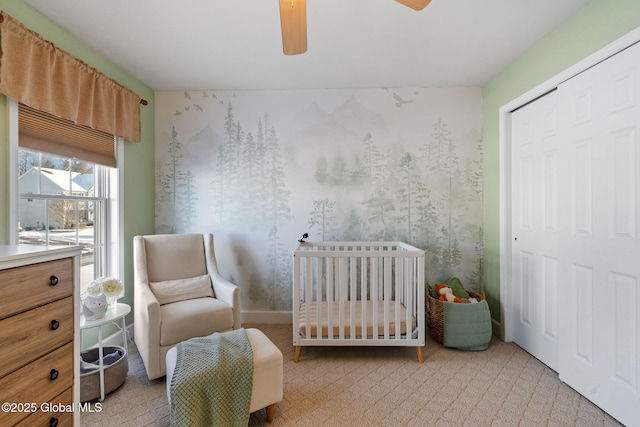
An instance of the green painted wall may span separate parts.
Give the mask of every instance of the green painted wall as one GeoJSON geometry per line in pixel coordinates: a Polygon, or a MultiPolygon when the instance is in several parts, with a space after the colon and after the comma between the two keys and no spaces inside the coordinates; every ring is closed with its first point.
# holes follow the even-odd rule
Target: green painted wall
{"type": "Polygon", "coordinates": [[[484,267],[483,274],[484,286],[491,309],[492,315],[496,320],[500,320],[500,286],[499,197],[499,108],[624,35],[640,26],[640,0],[593,0],[544,38],[483,87],[484,159],[484,251],[484,267]]]}
{"type": "MultiPolygon", "coordinates": [[[[154,220],[155,191],[154,182],[154,131],[154,92],[148,87],[84,44],[69,33],[20,0],[0,0],[0,8],[49,41],[134,91],[150,103],[141,107],[141,116],[142,138],[140,143],[125,141],[124,156],[124,216],[121,220],[124,227],[124,265],[126,289],[126,295],[123,302],[133,304],[133,285],[132,238],[138,234],[153,234],[155,225],[154,220]]],[[[7,100],[4,95],[0,95],[0,244],[8,244],[9,234],[8,151],[7,100]]],[[[127,317],[127,323],[131,323],[134,319],[132,314],[127,317]]]]}

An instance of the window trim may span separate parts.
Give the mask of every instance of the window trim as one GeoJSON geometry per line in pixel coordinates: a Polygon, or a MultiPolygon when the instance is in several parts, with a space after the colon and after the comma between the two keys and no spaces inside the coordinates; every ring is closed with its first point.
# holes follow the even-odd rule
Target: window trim
{"type": "MultiPolygon", "coordinates": [[[[107,252],[104,274],[111,277],[117,277],[124,281],[124,233],[123,222],[119,219],[123,217],[124,172],[122,166],[124,162],[124,140],[117,136],[115,149],[116,163],[116,168],[110,169],[104,177],[104,184],[107,188],[107,217],[104,247],[107,252]],[[117,178],[117,188],[111,188],[113,177],[117,178]],[[115,174],[109,178],[108,174],[115,174]]],[[[18,118],[19,104],[17,100],[7,97],[9,138],[9,159],[8,164],[9,178],[8,182],[9,186],[9,243],[14,246],[19,244],[18,226],[19,182],[17,174],[19,145],[19,122],[18,118]]]]}
{"type": "Polygon", "coordinates": [[[18,138],[19,133],[18,114],[18,101],[12,98],[7,97],[9,134],[9,157],[8,161],[9,177],[9,243],[12,245],[18,245],[18,180],[17,174],[18,162],[18,138]]]}

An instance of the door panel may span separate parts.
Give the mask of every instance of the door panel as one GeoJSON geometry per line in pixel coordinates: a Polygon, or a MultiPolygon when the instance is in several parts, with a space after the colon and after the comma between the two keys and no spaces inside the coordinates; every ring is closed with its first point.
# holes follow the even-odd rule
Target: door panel
{"type": "Polygon", "coordinates": [[[514,112],[512,116],[513,139],[512,148],[513,181],[512,186],[512,222],[514,239],[512,243],[512,280],[514,301],[517,301],[514,316],[516,322],[513,341],[556,371],[558,363],[557,335],[558,331],[557,310],[558,250],[557,246],[559,194],[558,190],[559,174],[556,93],[552,93],[514,112]]]}
{"type": "Polygon", "coordinates": [[[640,425],[637,414],[640,405],[640,218],[640,45],[635,45],[564,83],[556,90],[512,113],[512,172],[512,245],[511,280],[515,342],[556,371],[562,380],[626,425],[640,425]]]}
{"type": "Polygon", "coordinates": [[[543,320],[544,327],[543,332],[545,335],[554,345],[557,344],[557,332],[558,327],[557,320],[557,302],[558,276],[558,259],[554,257],[544,256],[542,267],[543,289],[542,287],[543,296],[544,312],[545,316],[543,320]]]}
{"type": "Polygon", "coordinates": [[[628,128],[614,133],[612,140],[612,150],[613,162],[610,180],[609,198],[608,202],[609,210],[608,216],[609,220],[610,237],[616,239],[631,240],[636,239],[636,226],[638,219],[636,210],[637,202],[636,195],[637,191],[636,176],[636,170],[634,162],[636,158],[636,132],[634,128],[628,128]]]}
{"type": "Polygon", "coordinates": [[[637,234],[639,223],[639,184],[638,129],[640,125],[637,80],[640,76],[640,46],[634,46],[561,85],[558,89],[560,121],[569,123],[561,132],[561,153],[568,146],[571,228],[569,233],[560,233],[560,249],[570,268],[572,286],[558,288],[559,314],[559,375],[562,380],[623,423],[633,425],[638,423],[637,412],[640,405],[639,379],[640,317],[639,279],[640,275],[640,245],[637,234]]]}

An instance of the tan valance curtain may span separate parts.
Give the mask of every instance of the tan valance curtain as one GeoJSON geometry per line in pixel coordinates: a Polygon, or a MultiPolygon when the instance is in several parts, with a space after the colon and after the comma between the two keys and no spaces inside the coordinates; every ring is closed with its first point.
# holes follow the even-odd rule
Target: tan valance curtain
{"type": "Polygon", "coordinates": [[[147,103],[140,96],[91,67],[58,48],[2,11],[0,15],[0,46],[2,50],[0,60],[0,92],[28,106],[74,122],[133,141],[140,141],[140,103],[147,103]]]}

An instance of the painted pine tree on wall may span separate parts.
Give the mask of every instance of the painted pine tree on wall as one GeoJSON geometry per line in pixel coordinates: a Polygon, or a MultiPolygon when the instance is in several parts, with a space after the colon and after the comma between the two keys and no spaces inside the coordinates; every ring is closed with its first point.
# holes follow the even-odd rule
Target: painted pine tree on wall
{"type": "Polygon", "coordinates": [[[184,174],[183,178],[178,185],[180,204],[179,208],[180,220],[181,225],[180,230],[188,230],[191,224],[195,223],[197,219],[198,203],[199,199],[194,174],[188,169],[184,174]]]}
{"type": "Polygon", "coordinates": [[[291,279],[290,250],[282,241],[279,230],[293,219],[290,212],[289,201],[290,193],[287,189],[286,179],[281,150],[278,140],[276,129],[270,125],[270,117],[266,112],[258,122],[254,138],[254,132],[245,132],[240,122],[235,119],[233,107],[230,102],[227,106],[224,122],[223,141],[215,149],[213,158],[215,159],[214,178],[211,182],[213,197],[212,212],[220,227],[264,234],[267,245],[267,249],[264,254],[265,265],[269,266],[266,274],[260,275],[254,274],[250,275],[249,294],[252,299],[258,299],[272,309],[289,304],[291,279]]]}
{"type": "Polygon", "coordinates": [[[267,188],[267,198],[265,206],[266,222],[269,226],[268,239],[267,265],[269,266],[269,274],[264,285],[267,290],[269,307],[275,309],[284,305],[289,308],[291,301],[291,272],[290,249],[283,243],[279,230],[293,219],[290,213],[289,201],[290,193],[286,187],[286,176],[284,170],[282,158],[275,129],[272,127],[268,129],[268,135],[265,146],[267,155],[265,165],[267,188]]]}
{"type": "Polygon", "coordinates": [[[416,236],[420,230],[420,223],[418,219],[420,213],[421,207],[425,202],[427,195],[426,189],[414,156],[407,151],[400,160],[399,165],[400,176],[402,184],[397,191],[396,196],[400,203],[399,211],[400,215],[399,220],[405,222],[404,231],[400,233],[399,240],[407,241],[413,243],[416,236]]]}
{"type": "Polygon", "coordinates": [[[330,230],[336,218],[335,212],[334,211],[336,203],[335,201],[331,201],[326,197],[323,199],[313,201],[313,209],[310,213],[308,224],[310,230],[315,231],[315,235],[322,241],[330,240],[334,238],[331,237],[330,230]]]}
{"type": "Polygon", "coordinates": [[[185,231],[196,218],[197,214],[196,198],[195,194],[197,190],[193,180],[193,175],[181,165],[184,161],[183,147],[174,126],[171,131],[171,138],[167,148],[168,160],[156,167],[156,180],[158,184],[157,199],[156,204],[161,204],[163,215],[157,226],[161,232],[167,232],[172,233],[185,231]]]}

